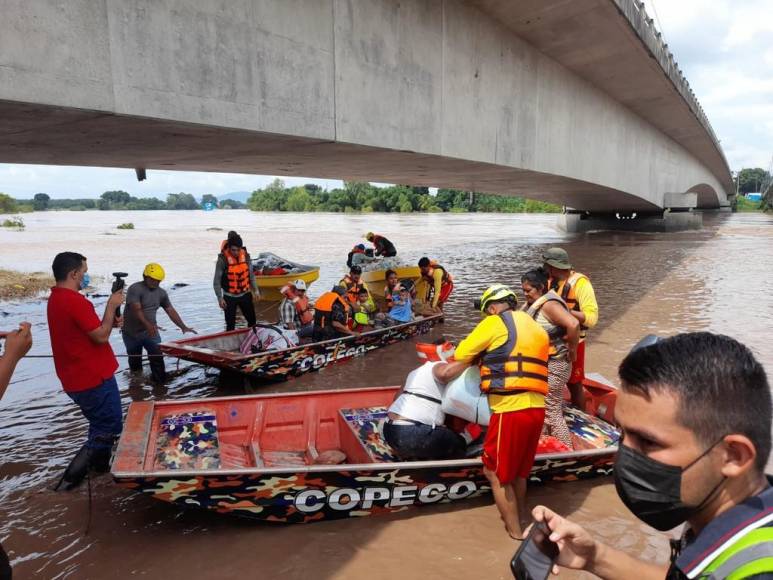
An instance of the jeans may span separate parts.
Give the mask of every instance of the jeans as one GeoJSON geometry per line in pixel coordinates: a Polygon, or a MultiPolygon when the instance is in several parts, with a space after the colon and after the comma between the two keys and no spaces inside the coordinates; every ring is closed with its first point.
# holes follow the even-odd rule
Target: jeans
{"type": "Polygon", "coordinates": [[[120,434],[122,430],[122,412],[120,396],[114,375],[104,381],[97,387],[83,391],[66,393],[79,407],[89,423],[88,437],[86,447],[95,450],[110,450],[115,440],[120,434]]]}
{"type": "Polygon", "coordinates": [[[256,316],[254,308],[252,293],[248,292],[243,295],[238,297],[230,296],[224,294],[223,298],[225,302],[225,319],[227,331],[234,330],[236,321],[236,310],[239,308],[247,322],[248,327],[253,327],[256,323],[256,316]]]}
{"type": "Polygon", "coordinates": [[[466,449],[466,444],[462,436],[442,425],[433,427],[429,425],[396,425],[390,422],[386,422],[383,427],[384,440],[404,459],[423,460],[459,458],[463,457],[466,449]]]}
{"type": "Polygon", "coordinates": [[[158,334],[152,337],[148,336],[146,332],[136,336],[127,335],[124,331],[123,340],[126,348],[130,370],[136,372],[142,372],[142,352],[144,348],[147,353],[152,376],[155,381],[160,382],[164,382],[166,378],[164,359],[159,346],[161,339],[158,334]]]}

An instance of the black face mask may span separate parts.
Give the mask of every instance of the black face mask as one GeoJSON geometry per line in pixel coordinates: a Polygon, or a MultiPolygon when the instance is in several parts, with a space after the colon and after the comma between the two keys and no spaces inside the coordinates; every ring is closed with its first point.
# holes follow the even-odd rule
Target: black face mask
{"type": "Polygon", "coordinates": [[[670,465],[657,461],[627,446],[620,445],[614,469],[615,486],[620,499],[635,516],[647,524],[660,531],[669,530],[686,521],[689,517],[698,512],[708,503],[725,479],[724,475],[698,506],[690,506],[683,503],[681,497],[681,486],[682,474],[708,454],[721,440],[709,448],[684,468],[670,465]]]}

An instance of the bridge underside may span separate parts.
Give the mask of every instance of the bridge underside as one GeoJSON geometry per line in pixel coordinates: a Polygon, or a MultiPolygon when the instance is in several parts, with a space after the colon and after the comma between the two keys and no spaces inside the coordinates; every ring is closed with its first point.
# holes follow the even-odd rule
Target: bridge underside
{"type": "Polygon", "coordinates": [[[296,176],[432,186],[527,197],[590,211],[608,211],[610,207],[623,211],[652,211],[660,208],[644,199],[621,191],[566,177],[449,157],[267,133],[51,106],[0,101],[0,159],[7,163],[115,167],[296,176]]]}

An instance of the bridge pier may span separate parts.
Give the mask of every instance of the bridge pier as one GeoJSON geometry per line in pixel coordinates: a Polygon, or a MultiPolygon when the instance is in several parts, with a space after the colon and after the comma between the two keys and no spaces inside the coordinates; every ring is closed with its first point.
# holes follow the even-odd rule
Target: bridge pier
{"type": "Polygon", "coordinates": [[[559,229],[571,233],[582,233],[597,230],[636,231],[637,232],[668,232],[700,229],[704,221],[701,213],[689,211],[665,211],[661,213],[649,214],[623,213],[605,214],[585,212],[581,213],[566,213],[559,216],[558,223],[559,229]]]}

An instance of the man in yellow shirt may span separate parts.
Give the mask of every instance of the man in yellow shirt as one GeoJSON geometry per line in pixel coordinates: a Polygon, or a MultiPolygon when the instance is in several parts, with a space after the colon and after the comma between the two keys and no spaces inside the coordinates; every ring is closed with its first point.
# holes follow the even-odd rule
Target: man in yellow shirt
{"type": "Polygon", "coordinates": [[[521,514],[526,515],[526,484],[532,467],[544,421],[548,371],[549,339],[547,332],[525,312],[516,311],[517,301],[515,293],[507,286],[497,284],[487,289],[480,302],[480,310],[487,315],[457,347],[454,357],[456,361],[479,365],[481,370],[481,391],[487,393],[492,414],[484,445],[482,460],[485,474],[491,485],[496,505],[511,537],[520,540],[522,531],[521,514]]]}
{"type": "Polygon", "coordinates": [[[549,274],[549,288],[553,290],[563,298],[572,315],[581,323],[580,339],[568,384],[571,395],[572,403],[580,409],[585,410],[585,398],[583,384],[585,377],[585,340],[587,329],[594,327],[598,321],[599,311],[594,290],[588,277],[581,273],[574,271],[570,263],[568,254],[563,248],[549,248],[543,255],[545,267],[549,274]]]}

